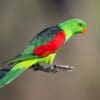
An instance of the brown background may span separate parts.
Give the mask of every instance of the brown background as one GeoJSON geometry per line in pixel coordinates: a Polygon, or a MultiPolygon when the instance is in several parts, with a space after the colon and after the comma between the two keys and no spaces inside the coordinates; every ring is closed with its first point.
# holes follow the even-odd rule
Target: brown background
{"type": "Polygon", "coordinates": [[[56,63],[62,64],[67,65],[65,64],[73,65],[78,67],[77,71],[69,73],[70,72],[60,72],[56,74],[49,74],[41,72],[34,72],[30,70],[26,72],[19,77],[17,79],[7,86],[1,89],[0,90],[0,100],[100,100],[100,45],[100,10],[100,1],[98,0],[0,0],[0,63],[4,62],[5,61],[19,53],[20,53],[36,33],[37,33],[46,27],[54,25],[64,20],[72,18],[78,18],[82,19],[86,21],[88,25],[88,30],[86,35],[79,35],[73,38],[65,45],[63,47],[58,54],[55,60],[56,63]]]}

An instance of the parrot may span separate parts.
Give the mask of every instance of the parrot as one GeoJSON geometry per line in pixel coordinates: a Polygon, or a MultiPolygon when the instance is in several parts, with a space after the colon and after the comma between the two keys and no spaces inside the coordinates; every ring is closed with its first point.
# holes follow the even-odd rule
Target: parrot
{"type": "Polygon", "coordinates": [[[8,67],[0,67],[0,88],[1,88],[13,81],[16,78],[24,72],[29,69],[32,68],[35,70],[33,71],[38,71],[38,70],[46,72],[54,72],[54,73],[58,71],[58,69],[65,69],[70,70],[74,68],[70,66],[68,67],[56,64],[53,63],[53,62],[58,51],[61,47],[63,45],[71,38],[79,33],[84,33],[86,32],[86,28],[87,24],[83,20],[75,18],[73,19],[66,20],[60,23],[53,26],[49,27],[46,28],[34,36],[33,38],[22,52],[18,54],[18,55],[11,59],[6,62],[5,63],[4,65],[8,67]],[[50,66],[46,68],[42,65],[40,64],[46,64],[50,66]]]}

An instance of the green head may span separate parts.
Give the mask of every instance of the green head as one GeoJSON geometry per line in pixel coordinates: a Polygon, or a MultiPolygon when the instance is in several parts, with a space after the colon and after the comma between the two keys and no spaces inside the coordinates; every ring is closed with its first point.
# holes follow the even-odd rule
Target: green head
{"type": "Polygon", "coordinates": [[[59,25],[61,29],[65,32],[66,36],[67,40],[68,39],[72,36],[76,34],[85,32],[86,30],[86,26],[87,26],[85,22],[79,19],[72,19],[67,21],[66,21],[60,24],[59,25]]]}

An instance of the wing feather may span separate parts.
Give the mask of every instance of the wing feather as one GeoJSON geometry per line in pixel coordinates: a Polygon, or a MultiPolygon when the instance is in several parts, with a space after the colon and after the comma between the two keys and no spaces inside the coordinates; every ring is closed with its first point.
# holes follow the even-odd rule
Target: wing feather
{"type": "Polygon", "coordinates": [[[33,54],[34,49],[37,47],[45,44],[51,40],[52,40],[52,39],[56,34],[58,32],[62,30],[57,26],[55,26],[53,27],[47,28],[42,31],[33,38],[29,44],[24,50],[22,53],[22,55],[29,54],[33,54]]]}

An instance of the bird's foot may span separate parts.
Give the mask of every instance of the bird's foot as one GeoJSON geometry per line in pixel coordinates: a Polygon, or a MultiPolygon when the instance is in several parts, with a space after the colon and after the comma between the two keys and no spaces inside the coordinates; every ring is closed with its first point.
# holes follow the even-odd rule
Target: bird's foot
{"type": "Polygon", "coordinates": [[[45,66],[38,64],[36,65],[34,65],[30,68],[33,68],[34,71],[41,71],[50,73],[50,72],[54,73],[58,72],[58,68],[56,66],[52,65],[46,68],[45,66]]]}
{"type": "Polygon", "coordinates": [[[50,72],[54,73],[58,72],[59,69],[58,68],[56,65],[52,65],[50,66],[46,68],[45,67],[45,71],[50,73],[50,72]]]}
{"type": "Polygon", "coordinates": [[[65,66],[56,64],[54,64],[52,65],[47,68],[45,68],[45,72],[50,72],[55,73],[59,71],[69,71],[69,72],[77,70],[75,69],[77,68],[69,65],[65,66]]]}
{"type": "Polygon", "coordinates": [[[43,66],[39,64],[37,65],[32,66],[33,70],[36,71],[41,71],[51,73],[49,72],[54,73],[55,73],[61,70],[64,71],[75,71],[76,69],[76,67],[70,66],[69,65],[65,66],[56,64],[50,65],[50,66],[46,68],[43,66]]]}
{"type": "Polygon", "coordinates": [[[34,65],[30,68],[33,68],[34,71],[41,71],[45,69],[45,67],[39,64],[35,64],[37,65],[34,65]]]}

